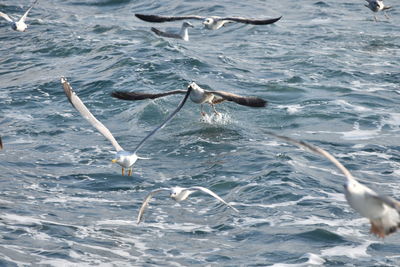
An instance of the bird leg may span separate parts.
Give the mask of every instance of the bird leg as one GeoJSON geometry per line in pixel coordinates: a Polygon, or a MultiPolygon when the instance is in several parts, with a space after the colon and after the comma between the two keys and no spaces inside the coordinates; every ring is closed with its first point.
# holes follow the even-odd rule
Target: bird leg
{"type": "Polygon", "coordinates": [[[132,174],[132,168],[129,168],[128,171],[128,176],[131,176],[132,174]]]}
{"type": "Polygon", "coordinates": [[[384,14],[387,19],[391,19],[390,18],[389,16],[386,12],[385,10],[384,14]]]}
{"type": "Polygon", "coordinates": [[[374,15],[374,18],[375,22],[378,22],[376,15],[374,15]]]}
{"type": "Polygon", "coordinates": [[[200,104],[201,110],[201,116],[204,116],[202,117],[206,116],[206,114],[203,110],[203,104],[200,104]]]}
{"type": "Polygon", "coordinates": [[[122,166],[122,176],[126,175],[125,174],[125,170],[122,166]]]}

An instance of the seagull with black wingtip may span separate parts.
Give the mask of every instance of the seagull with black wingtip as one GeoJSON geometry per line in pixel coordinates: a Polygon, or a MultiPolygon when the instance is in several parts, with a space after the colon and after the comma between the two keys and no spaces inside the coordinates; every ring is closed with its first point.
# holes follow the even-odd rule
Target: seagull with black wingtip
{"type": "Polygon", "coordinates": [[[181,39],[185,41],[189,41],[189,37],[188,28],[191,27],[193,28],[194,26],[189,22],[183,22],[181,29],[179,33],[177,33],[162,31],[154,27],[151,28],[152,31],[159,36],[170,38],[181,39]]]}
{"type": "Polygon", "coordinates": [[[270,19],[252,19],[241,17],[224,17],[212,16],[208,17],[195,15],[179,16],[167,16],[153,15],[139,14],[135,14],[135,16],[142,20],[149,22],[159,23],[180,20],[190,20],[188,19],[202,20],[205,28],[211,30],[215,30],[219,29],[224,26],[228,23],[236,22],[240,23],[256,25],[265,25],[272,24],[280,20],[281,17],[270,19]]]}
{"type": "Polygon", "coordinates": [[[181,109],[189,96],[191,89],[189,88],[186,93],[183,99],[175,110],[158,126],[147,135],[142,140],[132,152],[126,151],[121,147],[112,134],[101,122],[97,120],[84,104],[79,97],[75,93],[70,85],[64,77],[61,77],[61,83],[63,87],[65,93],[73,107],[94,127],[107,139],[111,142],[117,152],[112,162],[119,164],[122,168],[122,175],[124,175],[126,168],[128,171],[128,176],[132,176],[132,167],[138,159],[148,159],[137,156],[138,150],[142,147],[145,141],[166,125],[181,109]]]}
{"type": "MultiPolygon", "coordinates": [[[[252,107],[264,107],[267,105],[267,101],[257,97],[242,96],[235,94],[223,91],[219,91],[205,90],[198,85],[194,82],[191,82],[188,86],[188,88],[191,88],[192,92],[190,96],[191,101],[201,105],[201,115],[205,117],[205,113],[203,111],[203,104],[206,103],[211,105],[215,113],[219,114],[215,109],[215,105],[225,101],[231,101],[241,105],[252,107]]],[[[161,93],[154,93],[156,94],[149,93],[137,92],[115,91],[111,94],[113,98],[118,98],[124,100],[131,100],[133,101],[138,100],[149,99],[153,99],[170,95],[177,94],[184,94],[187,90],[174,90],[161,93]]]]}
{"type": "MultiPolygon", "coordinates": [[[[385,6],[383,2],[383,0],[364,0],[368,2],[368,5],[364,5],[368,8],[375,13],[380,11],[384,11],[385,16],[388,18],[389,18],[385,11],[390,9],[393,7],[389,6],[385,6]]],[[[375,21],[377,21],[377,18],[375,14],[374,17],[375,21]]]]}

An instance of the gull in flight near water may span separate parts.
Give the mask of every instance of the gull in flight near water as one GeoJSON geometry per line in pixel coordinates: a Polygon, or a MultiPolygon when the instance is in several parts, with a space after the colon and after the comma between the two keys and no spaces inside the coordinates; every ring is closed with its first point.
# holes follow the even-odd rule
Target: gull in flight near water
{"type": "Polygon", "coordinates": [[[28,14],[32,8],[38,1],[39,0],[35,0],[32,4],[24,14],[18,21],[15,21],[8,16],[8,15],[2,12],[0,12],[0,16],[2,17],[10,23],[13,30],[21,32],[25,32],[28,26],[27,25],[25,22],[27,18],[28,14]]]}
{"type": "Polygon", "coordinates": [[[344,167],[336,158],[326,151],[316,146],[284,136],[274,134],[270,132],[265,132],[268,134],[294,144],[326,158],[330,161],[343,173],[346,178],[346,182],[344,186],[346,199],[349,205],[360,214],[360,215],[369,219],[371,224],[371,228],[370,231],[377,236],[382,238],[389,234],[396,232],[399,227],[400,229],[400,202],[390,197],[381,195],[377,193],[368,187],[358,182],[352,175],[347,168],[344,167]]]}
{"type": "MultiPolygon", "coordinates": [[[[215,113],[219,114],[215,109],[215,105],[224,101],[231,101],[241,105],[253,107],[264,107],[267,105],[267,101],[257,97],[249,97],[241,96],[223,91],[216,91],[204,90],[194,82],[191,82],[188,86],[192,91],[190,98],[193,102],[201,105],[201,113],[204,117],[205,113],[203,111],[203,104],[206,103],[211,105],[215,113]]],[[[149,93],[137,92],[115,91],[111,94],[113,97],[125,100],[133,100],[153,99],[170,95],[175,94],[184,94],[187,90],[175,90],[171,91],[168,91],[164,93],[153,94],[149,93]]]]}
{"type": "Polygon", "coordinates": [[[137,152],[142,146],[148,138],[155,134],[158,130],[162,129],[182,108],[190,94],[191,90],[190,87],[187,91],[183,99],[175,110],[169,115],[165,121],[153,130],[145,137],[143,139],[132,152],[125,151],[118,143],[111,133],[101,122],[97,120],[80,99],[73,90],[69,83],[67,82],[66,78],[62,77],[61,82],[65,93],[73,107],[94,127],[107,139],[111,142],[117,152],[112,162],[119,164],[122,168],[122,175],[126,174],[125,173],[125,169],[129,170],[128,171],[128,176],[132,176],[132,167],[137,160],[138,159],[148,159],[137,156],[137,152]]]}
{"type": "MultiPolygon", "coordinates": [[[[376,12],[383,11],[393,8],[390,6],[385,6],[383,2],[383,0],[366,0],[368,3],[368,5],[364,5],[372,11],[376,13],[376,12]]],[[[375,14],[374,17],[375,21],[377,21],[377,18],[375,14]]],[[[387,18],[389,18],[385,11],[384,13],[387,18]]]]}
{"type": "Polygon", "coordinates": [[[163,16],[155,15],[135,14],[135,16],[142,20],[149,22],[153,22],[158,23],[172,21],[193,19],[198,20],[202,20],[204,27],[210,30],[215,30],[219,29],[228,23],[237,22],[246,24],[259,25],[265,25],[274,23],[281,19],[281,17],[270,19],[251,19],[240,17],[221,17],[215,16],[207,17],[194,15],[182,16],[163,16]]]}
{"type": "Polygon", "coordinates": [[[183,22],[181,29],[179,33],[174,33],[162,31],[156,28],[152,27],[151,30],[152,31],[156,34],[160,36],[170,38],[181,39],[185,41],[189,41],[189,37],[188,28],[191,27],[193,28],[194,27],[191,23],[187,22],[183,22]]]}
{"type": "Polygon", "coordinates": [[[197,191],[202,191],[200,192],[206,193],[212,196],[224,204],[228,206],[237,212],[239,212],[238,210],[226,202],[214,192],[206,188],[198,186],[193,186],[195,187],[185,188],[180,187],[164,188],[158,189],[150,192],[145,198],[141,206],[137,219],[137,224],[138,224],[142,221],[145,210],[152,197],[156,194],[161,192],[166,191],[170,192],[170,197],[176,201],[178,202],[182,201],[186,199],[193,193],[197,191]]]}

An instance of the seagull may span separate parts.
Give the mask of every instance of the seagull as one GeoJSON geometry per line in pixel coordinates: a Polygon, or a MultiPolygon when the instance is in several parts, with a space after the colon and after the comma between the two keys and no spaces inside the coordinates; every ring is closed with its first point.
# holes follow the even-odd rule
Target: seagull
{"type": "MultiPolygon", "coordinates": [[[[206,103],[211,105],[213,109],[215,114],[220,114],[215,110],[215,105],[224,101],[231,101],[241,105],[253,107],[264,107],[267,105],[267,101],[257,97],[247,97],[241,96],[223,91],[216,91],[204,90],[194,82],[192,82],[188,85],[188,89],[191,88],[192,92],[190,95],[190,98],[193,102],[201,105],[201,115],[205,117],[205,112],[203,112],[203,104],[206,103]]],[[[134,100],[153,99],[170,95],[175,94],[184,94],[187,90],[174,90],[172,91],[168,91],[164,93],[154,94],[149,93],[137,92],[115,91],[111,93],[112,97],[121,99],[126,100],[134,100]]]]}
{"type": "Polygon", "coordinates": [[[204,27],[210,30],[215,30],[219,29],[225,25],[225,24],[233,22],[237,22],[246,24],[259,25],[265,25],[274,23],[281,19],[282,16],[277,18],[269,19],[251,19],[240,17],[221,17],[215,16],[207,17],[194,15],[182,16],[163,16],[155,15],[135,14],[136,17],[142,20],[149,22],[153,22],[158,23],[171,21],[193,19],[202,20],[204,27]]]}
{"type": "Polygon", "coordinates": [[[195,27],[189,22],[183,22],[181,29],[179,33],[175,33],[165,32],[153,27],[151,29],[154,33],[160,36],[170,38],[181,39],[185,41],[189,41],[189,37],[188,30],[189,27],[195,27]]]}
{"type": "Polygon", "coordinates": [[[400,229],[400,202],[388,196],[380,195],[368,187],[358,182],[352,175],[349,170],[342,165],[336,158],[326,151],[316,146],[284,136],[278,135],[271,132],[266,132],[266,133],[309,150],[314,153],[322,156],[326,158],[334,164],[343,174],[346,178],[346,182],[344,186],[346,201],[347,199],[348,204],[362,216],[370,220],[371,227],[370,231],[377,236],[383,238],[387,235],[396,232],[399,227],[400,229]]]}
{"type": "Polygon", "coordinates": [[[61,83],[63,87],[65,93],[73,107],[93,126],[107,139],[111,142],[117,152],[112,162],[119,164],[122,168],[122,175],[126,174],[125,173],[125,167],[128,171],[128,176],[132,176],[132,167],[137,160],[138,159],[148,159],[137,156],[137,151],[141,148],[145,141],[159,130],[161,129],[178,113],[185,103],[191,91],[190,87],[186,93],[183,99],[175,110],[169,115],[165,121],[153,130],[145,137],[143,139],[132,152],[125,151],[118,143],[111,133],[101,122],[96,119],[93,115],[87,108],[81,100],[75,93],[70,85],[64,77],[61,77],[61,83]]]}
{"type": "MultiPolygon", "coordinates": [[[[375,12],[383,11],[393,8],[390,6],[385,6],[383,2],[383,0],[366,0],[368,3],[368,5],[364,5],[372,11],[375,12]]],[[[377,21],[377,19],[376,15],[374,15],[375,21],[377,21]]],[[[384,13],[387,18],[388,18],[388,15],[385,13],[384,13]]]]}
{"type": "Polygon", "coordinates": [[[149,202],[154,195],[163,191],[167,191],[170,192],[170,197],[176,201],[178,202],[182,201],[186,199],[193,193],[197,191],[201,191],[210,195],[231,208],[237,212],[239,212],[238,210],[226,202],[214,192],[206,188],[198,186],[193,186],[195,187],[185,188],[179,187],[165,188],[161,188],[150,192],[145,198],[141,206],[137,219],[137,224],[139,224],[142,220],[144,213],[145,210],[148,205],[149,202]]]}
{"type": "Polygon", "coordinates": [[[13,30],[21,32],[25,32],[28,26],[27,25],[25,22],[27,18],[28,14],[32,8],[38,1],[39,0],[35,0],[32,4],[24,14],[18,21],[15,21],[12,19],[6,14],[2,12],[0,12],[0,16],[2,17],[10,23],[13,30]]]}

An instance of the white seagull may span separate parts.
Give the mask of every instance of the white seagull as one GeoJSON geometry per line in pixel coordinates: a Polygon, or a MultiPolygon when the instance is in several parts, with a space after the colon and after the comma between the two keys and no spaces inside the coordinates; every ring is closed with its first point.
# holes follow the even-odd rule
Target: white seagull
{"type": "MultiPolygon", "coordinates": [[[[366,0],[368,3],[368,5],[364,5],[372,11],[376,13],[376,12],[383,11],[393,8],[390,6],[385,6],[383,2],[383,0],[366,0]]],[[[377,18],[375,14],[374,17],[375,21],[377,21],[377,18]]],[[[388,18],[388,16],[385,11],[384,15],[388,18]]]]}
{"type": "Polygon", "coordinates": [[[28,26],[27,25],[25,22],[27,18],[28,14],[32,8],[38,1],[39,0],[35,0],[32,4],[24,14],[18,21],[15,21],[8,16],[8,15],[2,12],[0,12],[0,16],[2,17],[10,23],[13,30],[21,32],[25,32],[28,26]]]}
{"type": "MultiPolygon", "coordinates": [[[[190,94],[190,98],[193,102],[201,105],[201,113],[204,117],[205,113],[203,111],[203,104],[206,103],[211,105],[215,113],[218,114],[216,110],[214,105],[220,103],[224,101],[231,101],[241,105],[253,107],[264,107],[267,105],[267,101],[257,97],[249,97],[241,96],[223,91],[218,91],[204,90],[194,82],[191,82],[187,87],[192,89],[192,93],[190,94]]],[[[175,90],[171,91],[168,91],[164,93],[153,94],[149,93],[137,92],[115,91],[111,94],[113,97],[125,100],[133,100],[153,99],[170,95],[175,94],[184,94],[187,90],[175,90]]]]}
{"type": "Polygon", "coordinates": [[[159,130],[161,129],[178,113],[185,103],[190,93],[191,89],[189,88],[186,93],[183,99],[175,110],[168,116],[166,120],[152,131],[145,137],[143,139],[132,152],[125,151],[118,143],[115,139],[111,133],[101,122],[96,119],[73,90],[69,83],[67,82],[66,78],[62,77],[61,81],[64,91],[70,102],[77,111],[93,126],[106,138],[112,143],[117,152],[112,162],[119,164],[122,168],[122,176],[125,172],[125,167],[128,171],[128,176],[132,176],[132,167],[137,160],[138,159],[148,159],[137,156],[137,151],[141,148],[145,141],[159,130]]]}
{"type": "Polygon", "coordinates": [[[210,30],[216,30],[228,23],[237,22],[246,24],[259,25],[265,25],[274,23],[282,18],[281,17],[270,19],[251,19],[240,17],[223,17],[213,16],[209,17],[193,15],[183,16],[163,16],[155,15],[135,14],[135,16],[142,20],[149,22],[153,22],[158,23],[171,21],[193,19],[198,20],[202,20],[205,27],[210,30]]]}
{"type": "Polygon", "coordinates": [[[189,37],[188,28],[191,27],[193,28],[194,27],[191,23],[187,22],[183,22],[181,29],[179,33],[174,33],[162,31],[156,28],[152,27],[151,30],[152,31],[156,34],[160,36],[170,38],[181,39],[185,41],[189,41],[189,37]]]}
{"type": "Polygon", "coordinates": [[[316,146],[284,136],[273,134],[275,133],[267,132],[266,133],[294,144],[302,148],[306,148],[312,152],[321,155],[331,161],[343,173],[347,180],[344,186],[345,192],[345,196],[349,205],[360,214],[360,215],[369,219],[371,224],[371,228],[370,231],[377,236],[382,238],[389,234],[396,232],[400,225],[400,202],[390,197],[386,196],[380,195],[368,187],[358,182],[352,175],[347,168],[344,167],[336,158],[326,151],[316,146]]]}
{"type": "Polygon", "coordinates": [[[206,188],[198,186],[193,186],[195,187],[185,188],[180,187],[164,188],[158,189],[150,192],[145,198],[141,206],[137,219],[137,224],[139,224],[142,220],[145,210],[148,205],[149,202],[154,195],[163,191],[167,191],[170,192],[170,197],[176,201],[178,202],[182,201],[186,199],[193,193],[197,191],[201,191],[210,195],[231,208],[237,212],[239,212],[238,210],[226,202],[214,192],[206,188]]]}

